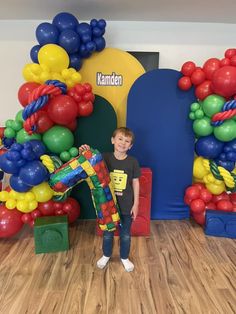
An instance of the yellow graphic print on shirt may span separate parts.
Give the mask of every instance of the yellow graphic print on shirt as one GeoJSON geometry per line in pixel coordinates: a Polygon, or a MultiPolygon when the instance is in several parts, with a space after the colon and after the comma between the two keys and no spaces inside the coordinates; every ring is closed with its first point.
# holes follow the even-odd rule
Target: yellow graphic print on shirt
{"type": "Polygon", "coordinates": [[[110,173],[111,180],[114,186],[115,194],[120,196],[123,195],[123,190],[127,189],[126,188],[127,182],[127,174],[122,170],[118,170],[114,169],[114,171],[110,173]]]}

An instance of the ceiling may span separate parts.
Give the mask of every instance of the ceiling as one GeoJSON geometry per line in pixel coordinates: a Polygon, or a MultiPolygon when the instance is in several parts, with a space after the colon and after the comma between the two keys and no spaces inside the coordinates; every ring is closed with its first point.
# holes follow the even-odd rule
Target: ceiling
{"type": "Polygon", "coordinates": [[[7,0],[9,1],[0,0],[0,20],[9,20],[13,19],[18,20],[52,20],[55,15],[60,12],[69,12],[75,15],[79,21],[86,21],[94,18],[98,19],[103,18],[110,21],[155,21],[178,22],[192,22],[229,23],[236,24],[236,1],[234,0],[180,0],[7,0]]]}

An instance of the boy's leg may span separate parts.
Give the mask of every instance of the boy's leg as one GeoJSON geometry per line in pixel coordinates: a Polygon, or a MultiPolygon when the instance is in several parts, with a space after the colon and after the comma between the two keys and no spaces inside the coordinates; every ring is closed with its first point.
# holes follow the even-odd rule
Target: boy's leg
{"type": "Polygon", "coordinates": [[[109,260],[111,255],[112,255],[113,240],[114,236],[114,232],[112,232],[104,231],[103,236],[103,255],[97,262],[97,266],[102,269],[105,267],[109,260]]]}
{"type": "Polygon", "coordinates": [[[120,229],[120,254],[121,260],[126,271],[131,271],[135,268],[134,267],[133,263],[130,262],[128,258],[130,251],[131,237],[130,232],[132,221],[132,217],[129,215],[122,215],[122,220],[121,218],[122,223],[122,227],[120,229]]]}

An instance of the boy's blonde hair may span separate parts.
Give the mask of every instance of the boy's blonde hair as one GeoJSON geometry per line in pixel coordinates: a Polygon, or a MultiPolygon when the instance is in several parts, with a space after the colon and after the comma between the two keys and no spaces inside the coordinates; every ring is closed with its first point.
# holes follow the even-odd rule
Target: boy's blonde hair
{"type": "Polygon", "coordinates": [[[113,139],[118,133],[122,133],[124,136],[132,138],[131,139],[131,144],[135,143],[134,142],[135,137],[133,131],[126,127],[120,127],[116,129],[115,129],[112,135],[113,139]]]}

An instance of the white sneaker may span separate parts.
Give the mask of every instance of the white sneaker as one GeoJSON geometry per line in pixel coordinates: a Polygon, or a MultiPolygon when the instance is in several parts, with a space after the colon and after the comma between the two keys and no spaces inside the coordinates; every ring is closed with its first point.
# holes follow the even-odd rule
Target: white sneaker
{"type": "Polygon", "coordinates": [[[121,259],[121,261],[124,267],[127,272],[132,272],[134,269],[134,264],[128,259],[121,259]]]}
{"type": "Polygon", "coordinates": [[[107,257],[103,255],[97,262],[97,267],[101,269],[103,269],[107,264],[110,258],[111,257],[107,257]]]}

